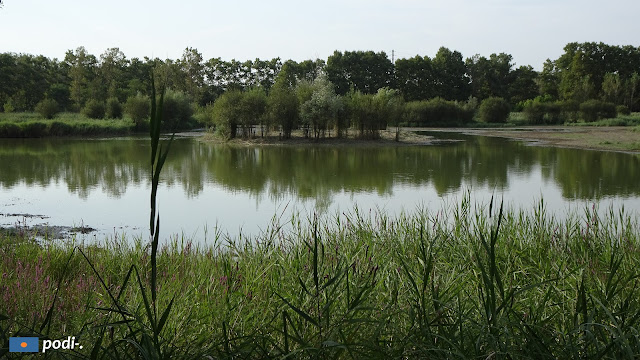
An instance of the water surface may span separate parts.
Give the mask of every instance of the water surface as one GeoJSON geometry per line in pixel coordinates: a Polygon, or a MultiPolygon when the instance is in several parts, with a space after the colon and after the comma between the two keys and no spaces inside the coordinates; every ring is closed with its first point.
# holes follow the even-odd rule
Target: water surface
{"type": "MultiPolygon", "coordinates": [[[[439,209],[445,200],[450,203],[458,201],[464,192],[471,188],[473,200],[486,202],[492,195],[503,197],[507,206],[530,208],[543,197],[549,211],[560,215],[594,203],[604,206],[624,207],[627,212],[640,211],[640,156],[630,154],[538,146],[497,138],[438,133],[437,137],[458,140],[435,145],[413,146],[283,146],[237,147],[204,143],[194,139],[177,139],[173,145],[163,172],[158,196],[162,234],[184,234],[199,240],[209,237],[216,225],[229,235],[255,234],[269,225],[273,217],[281,215],[286,219],[292,212],[332,214],[353,210],[356,205],[361,211],[382,210],[392,215],[421,206],[439,209]]],[[[105,236],[147,234],[149,221],[149,144],[145,138],[83,139],[3,139],[0,143],[0,226],[48,224],[72,226],[87,225],[100,230],[88,237],[101,238],[105,236]]]]}

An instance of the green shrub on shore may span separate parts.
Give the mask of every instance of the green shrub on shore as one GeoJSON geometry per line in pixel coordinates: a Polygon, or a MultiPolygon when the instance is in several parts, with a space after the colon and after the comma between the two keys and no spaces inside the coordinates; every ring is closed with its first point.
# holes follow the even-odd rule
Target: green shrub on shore
{"type": "Polygon", "coordinates": [[[527,123],[534,125],[557,125],[578,120],[577,119],[578,108],[580,106],[575,102],[570,100],[564,101],[552,101],[551,99],[543,97],[537,97],[537,98],[523,102],[522,106],[527,123]]]}
{"type": "Polygon", "coordinates": [[[441,98],[435,98],[427,101],[413,101],[405,104],[402,120],[407,126],[451,126],[453,127],[470,122],[474,114],[474,109],[453,101],[448,101],[441,98]]]}
{"type": "MultiPolygon", "coordinates": [[[[591,206],[582,214],[559,220],[546,213],[542,202],[529,212],[504,211],[496,206],[475,206],[465,199],[458,206],[433,212],[421,211],[392,218],[382,214],[355,212],[318,220],[293,217],[287,227],[275,226],[254,239],[236,240],[219,238],[219,232],[211,245],[196,245],[183,238],[162,246],[158,256],[158,307],[174,306],[163,323],[173,342],[167,345],[176,358],[340,358],[373,359],[406,358],[518,358],[522,359],[591,358],[632,359],[640,352],[640,292],[637,264],[640,248],[637,218],[614,210],[603,215],[591,206]]],[[[0,272],[5,274],[0,290],[8,319],[0,320],[0,327],[10,332],[19,329],[40,328],[54,299],[56,310],[50,320],[50,339],[81,333],[86,358],[95,344],[97,353],[116,358],[119,341],[128,335],[127,324],[145,317],[142,294],[126,271],[133,265],[142,270],[151,261],[141,240],[129,244],[114,240],[101,247],[86,245],[80,247],[101,274],[101,280],[71,246],[40,246],[32,242],[0,237],[0,272]],[[113,323],[108,337],[98,338],[103,320],[113,323]],[[114,316],[124,309],[128,314],[123,318],[114,316]]],[[[140,280],[148,287],[150,278],[140,280]]]]}
{"type": "Polygon", "coordinates": [[[579,105],[580,112],[582,119],[586,122],[594,122],[601,119],[608,118],[615,118],[617,114],[615,105],[611,103],[604,102],[599,100],[589,100],[579,105]]]}
{"type": "Polygon", "coordinates": [[[120,103],[117,98],[109,98],[106,103],[105,116],[108,119],[121,119],[123,115],[123,107],[120,103]]]}
{"type": "Polygon", "coordinates": [[[510,112],[511,108],[509,104],[505,99],[498,97],[490,97],[483,100],[478,110],[477,116],[479,121],[486,123],[506,123],[510,112]]]}
{"type": "Polygon", "coordinates": [[[59,108],[58,104],[55,100],[51,99],[44,99],[36,105],[35,111],[40,114],[43,118],[48,119],[53,119],[58,112],[59,112],[59,108]]]}
{"type": "Polygon", "coordinates": [[[616,107],[616,111],[618,115],[630,115],[631,113],[630,109],[627,106],[623,105],[619,105],[617,106],[616,107]]]}
{"type": "Polygon", "coordinates": [[[142,128],[144,123],[149,120],[150,108],[150,100],[147,96],[139,95],[129,97],[126,102],[124,108],[125,113],[130,116],[135,123],[137,128],[142,128]]]}
{"type": "Polygon", "coordinates": [[[99,100],[91,99],[85,105],[82,111],[85,116],[92,119],[104,119],[106,110],[105,104],[99,100]]]}

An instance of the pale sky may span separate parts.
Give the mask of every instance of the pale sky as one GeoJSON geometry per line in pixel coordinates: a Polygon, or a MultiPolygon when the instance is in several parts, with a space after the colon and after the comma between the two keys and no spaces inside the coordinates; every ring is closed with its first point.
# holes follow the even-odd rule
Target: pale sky
{"type": "Polygon", "coordinates": [[[461,52],[464,57],[504,52],[512,55],[517,66],[530,65],[539,70],[547,58],[556,59],[562,54],[564,46],[570,42],[602,41],[608,44],[640,46],[640,0],[504,0],[328,0],[311,2],[302,0],[257,0],[215,1],[193,0],[170,1],[130,0],[95,1],[85,0],[4,0],[4,6],[0,11],[0,52],[26,53],[62,59],[67,50],[83,46],[98,58],[107,48],[119,47],[128,58],[145,56],[178,59],[186,47],[195,47],[207,59],[218,57],[227,60],[269,59],[277,57],[299,61],[318,58],[325,59],[336,50],[363,50],[384,51],[390,56],[393,49],[397,58],[425,55],[433,57],[441,45],[461,52]]]}

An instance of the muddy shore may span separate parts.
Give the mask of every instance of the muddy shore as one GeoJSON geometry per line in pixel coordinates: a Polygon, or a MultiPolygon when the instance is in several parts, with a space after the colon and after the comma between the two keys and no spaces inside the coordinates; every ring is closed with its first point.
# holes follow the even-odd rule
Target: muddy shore
{"type": "Polygon", "coordinates": [[[432,129],[420,129],[427,131],[434,131],[455,132],[472,135],[491,136],[534,142],[546,146],[552,146],[632,153],[640,154],[640,130],[632,127],[597,127],[575,126],[546,126],[541,127],[494,128],[476,129],[454,129],[450,128],[432,129]]]}

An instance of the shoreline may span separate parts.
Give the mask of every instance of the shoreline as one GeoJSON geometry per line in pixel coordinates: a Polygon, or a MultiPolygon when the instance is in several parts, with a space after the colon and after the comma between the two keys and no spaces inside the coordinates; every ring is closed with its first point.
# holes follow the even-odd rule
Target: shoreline
{"type": "Polygon", "coordinates": [[[380,138],[374,139],[358,138],[355,131],[351,131],[344,137],[340,138],[332,137],[328,137],[317,139],[304,137],[302,130],[293,130],[291,139],[283,139],[271,132],[263,137],[246,138],[222,139],[211,133],[207,133],[199,139],[202,141],[210,143],[223,144],[233,146],[359,146],[368,147],[372,146],[376,147],[381,146],[413,146],[430,145],[442,142],[442,140],[437,140],[430,136],[417,134],[412,128],[400,128],[399,142],[395,140],[395,129],[380,130],[380,138]]]}
{"type": "Polygon", "coordinates": [[[604,127],[574,126],[524,126],[511,128],[484,128],[480,129],[466,128],[421,128],[416,131],[433,131],[459,133],[469,135],[499,137],[528,142],[533,145],[561,147],[588,150],[608,151],[632,154],[640,154],[640,132],[633,127],[618,126],[604,127]]]}
{"type": "Polygon", "coordinates": [[[396,146],[415,146],[432,145],[444,142],[429,135],[418,134],[418,132],[445,132],[479,136],[501,137],[515,140],[528,142],[534,145],[573,148],[588,150],[609,151],[633,154],[640,154],[640,131],[633,127],[546,126],[523,126],[508,128],[418,128],[400,127],[400,141],[395,141],[395,129],[380,130],[380,139],[361,139],[354,136],[354,132],[343,138],[328,137],[317,140],[312,138],[305,138],[300,130],[294,131],[291,139],[281,139],[272,133],[264,137],[257,137],[249,139],[236,138],[229,140],[220,139],[210,132],[199,138],[205,142],[224,144],[232,146],[396,146]]]}

